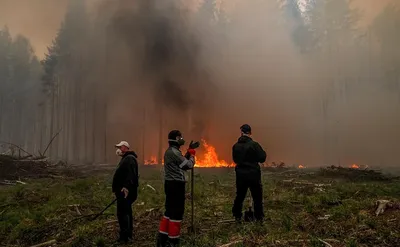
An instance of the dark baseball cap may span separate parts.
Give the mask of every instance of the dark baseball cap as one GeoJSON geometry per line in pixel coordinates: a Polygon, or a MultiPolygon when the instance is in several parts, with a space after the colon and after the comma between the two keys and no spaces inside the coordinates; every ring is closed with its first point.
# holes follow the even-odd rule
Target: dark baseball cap
{"type": "Polygon", "coordinates": [[[250,125],[246,124],[245,124],[241,126],[240,129],[244,134],[249,134],[251,133],[251,129],[250,125]]]}

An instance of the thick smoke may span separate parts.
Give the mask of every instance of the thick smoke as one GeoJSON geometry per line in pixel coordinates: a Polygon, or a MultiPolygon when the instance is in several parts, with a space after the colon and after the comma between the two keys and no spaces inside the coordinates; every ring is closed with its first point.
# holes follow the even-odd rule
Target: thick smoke
{"type": "MultiPolygon", "coordinates": [[[[306,165],[362,163],[383,165],[396,163],[399,135],[398,92],[385,90],[381,86],[385,81],[382,68],[386,66],[380,62],[387,54],[382,54],[373,34],[368,32],[363,49],[349,45],[349,40],[335,40],[331,38],[328,43],[343,44],[338,47],[331,47],[327,53],[316,52],[302,55],[294,41],[291,28],[294,24],[286,25],[288,18],[284,16],[276,1],[254,0],[230,0],[220,1],[217,10],[208,12],[196,7],[204,8],[203,1],[141,0],[91,0],[94,23],[101,21],[99,29],[108,28],[106,34],[93,32],[99,37],[92,44],[97,52],[88,56],[99,64],[90,75],[94,77],[95,89],[101,91],[108,100],[108,135],[117,141],[121,138],[131,139],[136,144],[143,137],[145,156],[155,155],[159,140],[159,125],[164,127],[163,139],[170,128],[181,128],[188,138],[204,138],[215,147],[221,158],[230,161],[231,147],[239,135],[239,126],[244,123],[252,124],[254,137],[266,148],[271,161],[283,160],[289,163],[302,163],[306,165]],[[221,28],[214,25],[225,25],[223,11],[226,11],[227,26],[221,28]],[[209,14],[199,21],[200,16],[209,14]]],[[[363,35],[388,1],[354,0],[352,7],[359,9],[363,17],[357,24],[357,35],[363,35]]],[[[321,19],[329,13],[338,15],[343,10],[339,9],[321,9],[321,19]]],[[[317,28],[325,29],[324,22],[315,22],[317,28]]],[[[38,25],[37,34],[47,27],[38,25]]],[[[18,1],[9,1],[18,10],[18,1]]],[[[35,10],[37,16],[42,12],[35,10]]],[[[53,18],[53,23],[60,22],[53,18]]]]}
{"type": "MultiPolygon", "coordinates": [[[[325,163],[378,163],[378,155],[387,165],[395,160],[395,153],[383,147],[396,146],[395,141],[388,143],[391,130],[384,130],[384,124],[371,123],[390,115],[396,110],[388,100],[388,93],[376,88],[359,87],[354,84],[361,55],[347,55],[357,53],[355,49],[337,51],[333,54],[315,58],[302,54],[292,39],[290,25],[286,25],[282,10],[275,1],[264,1],[260,0],[238,1],[227,15],[230,20],[226,28],[208,28],[208,25],[223,25],[221,9],[209,13],[208,17],[198,21],[199,14],[190,13],[177,1],[153,1],[105,1],[109,6],[104,14],[110,14],[109,35],[115,38],[113,53],[116,61],[122,61],[123,73],[111,72],[114,77],[127,80],[132,87],[149,97],[142,100],[144,105],[153,101],[164,108],[162,123],[154,115],[151,121],[154,126],[146,126],[150,145],[154,146],[159,143],[158,132],[160,124],[164,127],[164,133],[171,128],[182,128],[188,138],[203,137],[215,146],[221,158],[229,160],[231,148],[239,134],[239,126],[244,123],[252,124],[254,136],[267,150],[271,161],[283,160],[289,163],[304,163],[308,165],[320,165],[325,163]],[[337,76],[336,70],[347,73],[350,87],[346,89],[331,88],[343,85],[330,83],[343,77],[337,76]],[[371,106],[369,90],[378,90],[376,96],[382,103],[371,106]],[[192,118],[196,134],[185,129],[189,122],[186,117],[191,112],[192,118]],[[370,136],[373,141],[365,142],[370,136]],[[368,150],[377,150],[374,154],[368,150]],[[374,108],[372,112],[366,110],[374,108]]],[[[392,124],[396,121],[385,120],[385,124],[392,124]]],[[[145,147],[155,155],[154,149],[145,147]]],[[[201,15],[208,13],[201,8],[201,15]]],[[[360,68],[368,76],[366,68],[360,68]]]]}
{"type": "Polygon", "coordinates": [[[138,86],[151,90],[157,102],[185,112],[194,104],[192,96],[193,90],[193,85],[196,79],[194,76],[198,74],[199,68],[197,63],[199,46],[197,39],[191,31],[188,22],[187,11],[179,8],[177,1],[171,0],[160,1],[150,0],[141,0],[122,5],[122,9],[117,10],[113,19],[111,27],[116,36],[122,40],[128,48],[131,58],[132,64],[136,64],[139,77],[138,86]]]}

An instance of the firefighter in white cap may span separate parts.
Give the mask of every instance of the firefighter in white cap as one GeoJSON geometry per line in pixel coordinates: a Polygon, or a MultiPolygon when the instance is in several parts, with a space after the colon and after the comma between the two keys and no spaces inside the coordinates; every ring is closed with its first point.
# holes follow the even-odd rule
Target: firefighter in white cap
{"type": "Polygon", "coordinates": [[[138,193],[138,166],[136,153],[130,150],[130,146],[127,141],[122,141],[115,145],[116,149],[116,155],[121,156],[121,158],[114,175],[112,185],[112,190],[117,199],[117,216],[120,228],[120,233],[119,238],[116,242],[124,244],[132,241],[133,227],[132,204],[136,201],[138,193]]]}

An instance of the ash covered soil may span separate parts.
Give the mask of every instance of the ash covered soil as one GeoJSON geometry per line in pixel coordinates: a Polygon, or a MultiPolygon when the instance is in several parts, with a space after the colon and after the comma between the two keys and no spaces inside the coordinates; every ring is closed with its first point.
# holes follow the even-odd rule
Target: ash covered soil
{"type": "MultiPolygon", "coordinates": [[[[231,221],[231,208],[235,193],[234,170],[229,168],[196,168],[195,173],[195,234],[190,234],[187,230],[190,225],[190,199],[186,203],[186,210],[182,233],[182,246],[219,246],[232,243],[228,246],[400,246],[400,210],[394,207],[387,208],[381,215],[375,216],[376,202],[381,199],[396,203],[400,201],[400,184],[398,178],[385,176],[378,172],[333,167],[322,169],[281,169],[267,168],[263,173],[265,221],[263,226],[252,223],[237,225],[231,221]]],[[[35,176],[35,168],[32,163],[32,172],[21,174],[19,168],[9,168],[8,173],[14,176],[5,176],[4,164],[1,171],[1,181],[8,180],[9,184],[0,186],[0,246],[28,246],[48,242],[47,246],[111,246],[118,234],[118,225],[116,221],[116,205],[111,206],[102,216],[91,222],[92,217],[110,203],[114,198],[111,192],[112,166],[69,166],[62,164],[40,169],[39,176],[35,176]]],[[[159,220],[163,212],[164,199],[161,168],[150,166],[140,167],[140,176],[139,198],[134,204],[135,242],[132,246],[154,246],[159,220]]],[[[190,183],[186,189],[189,193],[190,183]]],[[[250,203],[246,198],[245,205],[250,203]]]]}

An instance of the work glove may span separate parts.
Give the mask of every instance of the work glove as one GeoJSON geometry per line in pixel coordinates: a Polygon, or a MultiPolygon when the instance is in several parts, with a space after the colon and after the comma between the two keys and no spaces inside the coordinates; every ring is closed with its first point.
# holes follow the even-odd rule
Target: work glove
{"type": "Polygon", "coordinates": [[[193,140],[192,140],[189,145],[189,147],[184,157],[188,159],[190,159],[191,156],[195,156],[196,152],[195,149],[199,147],[200,145],[201,144],[197,141],[198,142],[193,142],[193,140]]]}
{"type": "Polygon", "coordinates": [[[194,149],[190,149],[190,147],[185,154],[184,156],[186,159],[190,159],[192,157],[190,156],[195,156],[196,152],[194,149]]]}
{"type": "Polygon", "coordinates": [[[195,156],[196,154],[196,153],[195,149],[188,149],[187,151],[191,156],[195,156]]]}
{"type": "Polygon", "coordinates": [[[194,142],[192,141],[194,140],[192,140],[189,145],[189,149],[195,149],[199,147],[200,145],[200,143],[198,141],[194,142]]]}

